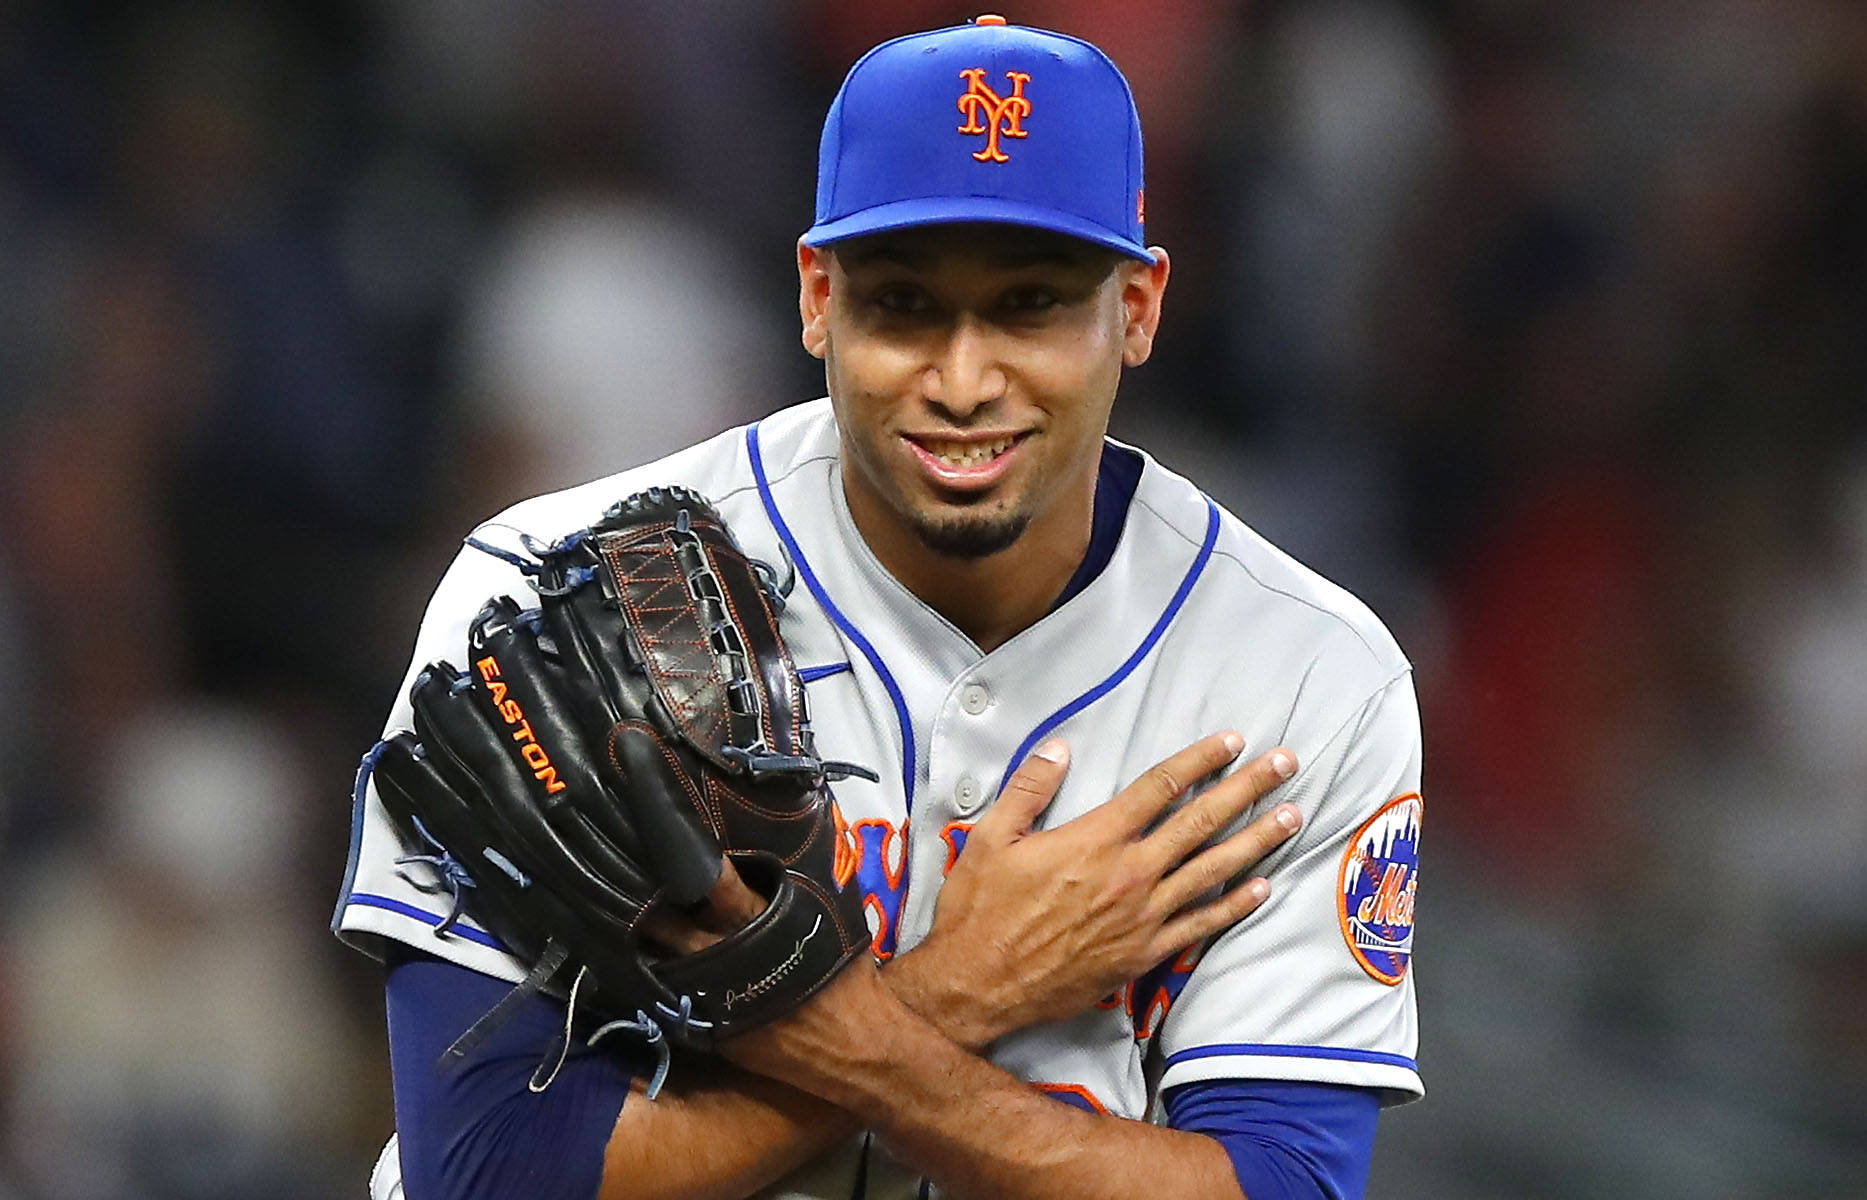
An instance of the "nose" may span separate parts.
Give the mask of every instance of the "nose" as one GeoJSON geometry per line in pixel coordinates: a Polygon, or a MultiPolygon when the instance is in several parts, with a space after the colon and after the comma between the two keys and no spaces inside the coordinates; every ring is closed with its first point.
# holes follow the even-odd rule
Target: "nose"
{"type": "Polygon", "coordinates": [[[922,381],[924,398],[945,410],[956,419],[965,420],[979,409],[1005,397],[1007,381],[992,332],[974,317],[967,315],[956,321],[949,335],[923,373],[922,381]]]}

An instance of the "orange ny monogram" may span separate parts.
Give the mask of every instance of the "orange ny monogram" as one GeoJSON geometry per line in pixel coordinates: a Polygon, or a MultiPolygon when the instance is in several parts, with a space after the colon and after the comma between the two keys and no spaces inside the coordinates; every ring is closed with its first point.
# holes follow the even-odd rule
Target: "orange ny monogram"
{"type": "Polygon", "coordinates": [[[999,136],[1022,138],[1029,136],[1019,122],[1031,114],[1032,107],[1022,90],[1031,77],[1026,73],[1011,71],[1005,72],[1012,85],[1010,96],[1001,96],[984,83],[986,68],[972,68],[958,73],[968,84],[968,89],[957,101],[959,110],[967,116],[967,123],[957,128],[961,134],[987,134],[986,147],[972,155],[977,161],[1006,163],[1008,156],[999,147],[999,136]],[[986,123],[979,123],[983,113],[986,123]]]}

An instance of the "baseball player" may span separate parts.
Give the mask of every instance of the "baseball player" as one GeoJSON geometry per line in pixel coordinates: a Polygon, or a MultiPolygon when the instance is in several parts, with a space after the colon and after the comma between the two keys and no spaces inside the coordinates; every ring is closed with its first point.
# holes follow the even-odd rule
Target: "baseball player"
{"type": "MultiPolygon", "coordinates": [[[[376,1196],[441,1197],[1128,1197],[1149,1188],[1179,1197],[1361,1196],[1380,1107],[1420,1096],[1410,962],[1421,814],[1419,726],[1408,663],[1379,622],[1351,596],[1296,564],[1163,465],[1105,435],[1121,372],[1148,359],[1170,270],[1166,251],[1144,244],[1141,133],[1128,86],[1110,59],[1083,41],[990,17],[881,44],[853,66],[824,123],[816,217],[797,248],[803,345],[824,362],[829,394],[626,473],[521,503],[479,528],[441,582],[423,621],[410,668],[459,654],[471,618],[490,594],[528,595],[513,558],[589,524],[614,499],[654,485],[683,485],[711,499],[746,549],[790,576],[781,629],[802,674],[821,752],[877,772],[836,782],[840,872],[861,891],[880,968],[852,965],[789,1017],[726,1043],[721,1059],[681,1060],[656,1100],[646,1098],[643,1062],[614,1040],[540,1062],[572,1017],[561,1001],[511,989],[526,973],[400,842],[368,782],[359,783],[352,852],[333,927],[385,962],[398,1131],[372,1183],[376,1196]],[[443,1051],[502,1000],[502,1020],[479,1026],[442,1070],[443,1051]]],[[[700,942],[758,910],[730,873],[682,936],[700,942]]],[[[391,731],[411,724],[406,696],[388,716],[391,731]]]]}

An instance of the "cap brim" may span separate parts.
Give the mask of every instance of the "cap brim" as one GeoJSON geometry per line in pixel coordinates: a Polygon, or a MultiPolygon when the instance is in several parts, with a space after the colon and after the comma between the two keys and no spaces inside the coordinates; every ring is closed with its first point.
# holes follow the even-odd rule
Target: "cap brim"
{"type": "Polygon", "coordinates": [[[896,201],[866,209],[835,220],[813,225],[801,238],[806,245],[819,246],[873,234],[932,225],[974,222],[1006,224],[1042,229],[1088,241],[1151,264],[1156,260],[1152,253],[1140,243],[1080,217],[1018,201],[992,197],[939,197],[896,201]]]}

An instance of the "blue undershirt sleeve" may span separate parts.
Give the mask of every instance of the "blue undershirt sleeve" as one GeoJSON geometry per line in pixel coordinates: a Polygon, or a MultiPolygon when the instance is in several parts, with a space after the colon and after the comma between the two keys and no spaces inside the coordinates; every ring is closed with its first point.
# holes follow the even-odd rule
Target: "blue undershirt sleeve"
{"type": "Polygon", "coordinates": [[[600,1188],[604,1150],[633,1078],[628,1060],[610,1048],[574,1049],[550,1085],[539,1094],[527,1088],[536,1067],[554,1051],[564,1020],[564,1004],[547,996],[530,996],[457,1066],[438,1067],[441,1055],[460,1035],[510,991],[512,985],[417,951],[399,947],[390,961],[386,989],[391,1069],[406,1200],[486,1200],[523,1196],[536,1200],[594,1200],[600,1188]]]}
{"type": "Polygon", "coordinates": [[[1167,1091],[1164,1098],[1170,1127],[1213,1136],[1227,1150],[1246,1200],[1363,1200],[1369,1173],[1380,1101],[1375,1090],[1342,1085],[1290,1081],[1220,1080],[1183,1085],[1167,1091]]]}
{"type": "MultiPolygon", "coordinates": [[[[541,1200],[594,1200],[601,1182],[603,1153],[633,1079],[629,1061],[609,1049],[573,1050],[549,1088],[536,1094],[527,1087],[540,1061],[553,1051],[563,1022],[563,1004],[546,996],[530,997],[456,1067],[437,1067],[445,1048],[511,990],[509,984],[425,954],[401,948],[392,959],[386,987],[392,1072],[405,1194],[409,1200],[480,1200],[521,1194],[541,1200]]],[[[1316,1083],[1224,1080],[1169,1089],[1164,1099],[1171,1127],[1213,1136],[1227,1151],[1247,1200],[1362,1200],[1365,1190],[1380,1102],[1373,1090],[1316,1083]]]]}

